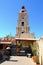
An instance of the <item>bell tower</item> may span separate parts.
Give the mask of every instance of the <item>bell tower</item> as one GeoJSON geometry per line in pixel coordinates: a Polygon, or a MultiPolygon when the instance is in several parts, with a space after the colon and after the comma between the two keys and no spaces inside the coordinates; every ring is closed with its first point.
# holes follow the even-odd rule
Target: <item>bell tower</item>
{"type": "Polygon", "coordinates": [[[29,33],[30,32],[30,28],[28,24],[28,14],[24,6],[23,5],[19,13],[18,18],[18,25],[16,29],[16,35],[19,36],[24,33],[29,33]]]}

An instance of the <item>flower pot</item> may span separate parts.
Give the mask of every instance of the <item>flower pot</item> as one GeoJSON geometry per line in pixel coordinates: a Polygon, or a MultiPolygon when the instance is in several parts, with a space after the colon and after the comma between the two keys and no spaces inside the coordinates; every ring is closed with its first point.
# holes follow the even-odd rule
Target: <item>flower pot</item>
{"type": "Polygon", "coordinates": [[[33,61],[36,62],[36,56],[32,56],[33,61]]]}
{"type": "Polygon", "coordinates": [[[35,64],[38,65],[40,65],[40,63],[35,64]]]}

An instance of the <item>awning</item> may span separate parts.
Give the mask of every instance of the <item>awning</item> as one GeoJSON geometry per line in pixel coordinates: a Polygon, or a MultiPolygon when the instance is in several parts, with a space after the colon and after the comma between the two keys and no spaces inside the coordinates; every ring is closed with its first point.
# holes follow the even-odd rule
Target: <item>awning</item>
{"type": "Polygon", "coordinates": [[[11,42],[0,42],[0,44],[11,44],[11,42]]]}

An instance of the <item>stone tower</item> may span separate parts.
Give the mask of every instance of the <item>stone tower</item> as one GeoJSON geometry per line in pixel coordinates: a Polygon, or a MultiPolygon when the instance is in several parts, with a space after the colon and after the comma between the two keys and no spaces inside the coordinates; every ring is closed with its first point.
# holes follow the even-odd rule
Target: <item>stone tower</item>
{"type": "MultiPolygon", "coordinates": [[[[24,6],[22,6],[22,8],[19,13],[18,20],[18,25],[16,29],[16,37],[20,37],[21,35],[25,34],[29,34],[27,36],[29,35],[30,29],[29,25],[28,24],[28,14],[24,6]]],[[[26,35],[24,35],[24,36],[25,36],[26,35]]]]}

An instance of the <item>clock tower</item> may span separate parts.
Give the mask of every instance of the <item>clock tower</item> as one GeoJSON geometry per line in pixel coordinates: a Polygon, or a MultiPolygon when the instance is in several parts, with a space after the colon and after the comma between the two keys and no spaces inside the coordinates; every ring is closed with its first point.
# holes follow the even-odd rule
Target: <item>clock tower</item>
{"type": "Polygon", "coordinates": [[[28,14],[24,6],[22,6],[22,8],[20,12],[19,13],[18,21],[18,25],[16,29],[16,35],[19,36],[24,33],[29,33],[30,29],[30,27],[28,25],[28,14]]]}

